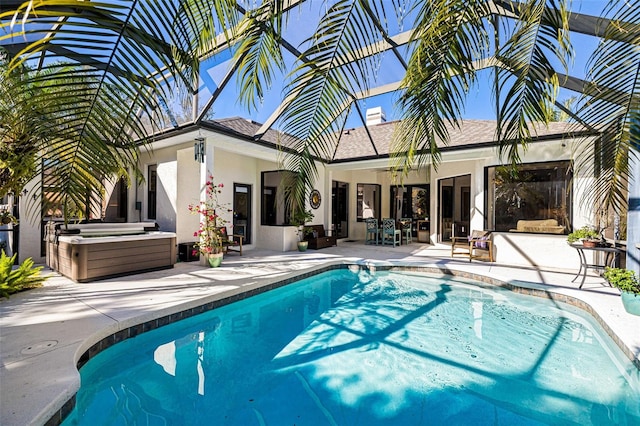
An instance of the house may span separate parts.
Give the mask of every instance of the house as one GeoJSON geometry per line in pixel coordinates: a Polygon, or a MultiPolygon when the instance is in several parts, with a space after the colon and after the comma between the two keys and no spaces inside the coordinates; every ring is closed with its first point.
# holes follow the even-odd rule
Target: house
{"type": "MultiPolygon", "coordinates": [[[[322,225],[340,240],[365,240],[365,217],[413,218],[413,237],[422,243],[448,244],[454,236],[465,236],[475,229],[492,229],[497,262],[531,266],[579,268],[578,256],[566,243],[566,234],[570,229],[592,223],[592,212],[579,206],[581,182],[590,177],[571,176],[571,151],[575,135],[568,133],[568,124],[559,122],[540,128],[522,159],[521,176],[512,181],[502,168],[494,142],[495,122],[486,120],[466,120],[460,130],[452,130],[450,144],[441,146],[442,162],[437,169],[425,168],[410,172],[402,183],[394,181],[390,169],[389,151],[395,122],[385,122],[378,111],[378,121],[370,121],[366,127],[343,130],[332,158],[318,159],[319,178],[315,185],[321,196],[319,205],[307,205],[314,213],[313,223],[322,225]],[[539,229],[534,232],[518,232],[518,220],[554,219],[557,223],[553,230],[539,229]]],[[[140,162],[146,181],[128,188],[123,184],[115,185],[107,202],[94,212],[96,217],[109,221],[156,221],[161,230],[176,232],[178,244],[192,242],[200,219],[189,212],[188,205],[201,199],[203,185],[211,174],[225,186],[220,200],[234,209],[226,218],[235,233],[244,235],[244,250],[258,248],[285,251],[296,249],[295,227],[288,226],[288,215],[280,197],[282,171],[278,162],[287,141],[274,130],[268,130],[259,140],[254,137],[262,125],[238,116],[189,126],[164,133],[153,142],[153,150],[142,155],[140,162]]],[[[32,256],[37,261],[43,261],[42,223],[23,221],[20,227],[20,253],[22,257],[32,256]]]]}

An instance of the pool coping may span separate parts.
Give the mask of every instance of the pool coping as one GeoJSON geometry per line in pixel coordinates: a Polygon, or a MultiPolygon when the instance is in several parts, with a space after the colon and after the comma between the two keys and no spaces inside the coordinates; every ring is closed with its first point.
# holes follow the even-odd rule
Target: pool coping
{"type": "MultiPolygon", "coordinates": [[[[327,271],[350,268],[355,266],[370,270],[409,272],[448,275],[477,281],[491,286],[503,288],[520,294],[543,298],[572,305],[591,315],[629,360],[640,370],[640,353],[636,354],[611,327],[590,303],[578,297],[563,293],[546,284],[518,280],[516,285],[498,278],[476,272],[453,269],[448,265],[438,266],[422,266],[409,263],[400,263],[367,260],[357,261],[343,259],[331,261],[299,271],[289,272],[285,276],[263,281],[245,288],[235,288],[154,312],[148,319],[143,316],[135,316],[117,324],[126,323],[119,330],[108,334],[112,327],[107,327],[86,338],[76,351],[75,362],[78,371],[92,358],[102,351],[124,340],[175,322],[260,294],[327,271]]],[[[45,425],[59,425],[74,410],[77,388],[54,414],[48,418],[45,425]]]]}

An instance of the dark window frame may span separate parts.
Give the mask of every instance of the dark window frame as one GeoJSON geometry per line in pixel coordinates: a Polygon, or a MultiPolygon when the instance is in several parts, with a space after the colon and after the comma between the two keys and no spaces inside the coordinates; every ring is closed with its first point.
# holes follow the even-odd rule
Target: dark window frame
{"type": "MultiPolygon", "coordinates": [[[[491,195],[496,192],[490,188],[494,174],[491,174],[491,170],[506,167],[499,164],[488,166],[484,168],[484,182],[485,204],[486,211],[485,218],[485,228],[499,232],[507,232],[511,229],[516,228],[518,220],[530,220],[553,219],[558,220],[558,224],[565,227],[565,233],[572,229],[574,205],[573,195],[573,163],[569,160],[560,160],[556,161],[549,161],[525,163],[518,165],[519,172],[533,171],[540,174],[547,170],[554,170],[560,167],[564,172],[564,178],[562,181],[564,185],[564,197],[556,197],[556,199],[564,198],[565,204],[556,205],[552,208],[547,204],[547,214],[542,214],[539,208],[536,214],[522,214],[525,210],[522,206],[522,200],[527,198],[520,197],[520,208],[516,208],[512,210],[507,208],[499,210],[506,212],[504,216],[512,218],[510,223],[502,223],[496,226],[496,221],[495,212],[500,209],[496,207],[495,199],[491,201],[491,195]]],[[[553,180],[545,181],[537,180],[532,182],[537,185],[541,182],[553,182],[553,180]]]]}
{"type": "Polygon", "coordinates": [[[427,220],[430,216],[430,183],[414,184],[408,184],[403,186],[395,185],[390,186],[390,193],[389,217],[393,218],[398,220],[402,218],[411,218],[414,220],[427,220]],[[414,190],[424,191],[425,195],[423,209],[425,210],[421,213],[413,210],[414,206],[414,190]],[[396,211],[394,203],[397,192],[401,188],[403,189],[402,193],[403,201],[403,212],[400,216],[396,217],[396,211]]]}
{"type": "Polygon", "coordinates": [[[382,187],[380,184],[360,183],[356,183],[356,218],[357,222],[363,222],[367,219],[363,215],[363,210],[364,210],[362,206],[364,202],[364,191],[365,190],[361,191],[361,186],[372,186],[377,188],[376,197],[374,197],[374,213],[372,217],[376,218],[381,221],[381,203],[382,187]]]}
{"type": "Polygon", "coordinates": [[[252,197],[253,185],[248,184],[233,182],[233,210],[234,208],[233,217],[233,234],[238,234],[243,235],[244,239],[243,244],[251,244],[252,236],[252,197]],[[236,203],[238,193],[246,193],[246,205],[243,206],[247,213],[247,217],[240,217],[238,214],[238,207],[236,203]],[[246,189],[246,191],[239,191],[240,187],[246,189]],[[239,231],[240,226],[243,226],[243,232],[239,231]]]}
{"type": "Polygon", "coordinates": [[[279,174],[284,173],[296,174],[293,171],[281,169],[283,170],[270,170],[261,172],[260,195],[260,222],[261,226],[291,226],[290,222],[291,218],[291,212],[284,199],[286,191],[282,182],[283,178],[281,177],[278,181],[277,186],[269,185],[265,187],[265,178],[268,174],[277,173],[279,174]],[[266,198],[265,189],[274,190],[275,188],[276,193],[273,197],[269,197],[269,203],[274,202],[274,209],[270,210],[266,208],[266,198]],[[278,215],[280,212],[278,207],[284,209],[282,213],[282,220],[278,220],[278,215]]]}
{"type": "Polygon", "coordinates": [[[147,219],[157,219],[157,164],[153,164],[148,166],[147,197],[147,219]]]}

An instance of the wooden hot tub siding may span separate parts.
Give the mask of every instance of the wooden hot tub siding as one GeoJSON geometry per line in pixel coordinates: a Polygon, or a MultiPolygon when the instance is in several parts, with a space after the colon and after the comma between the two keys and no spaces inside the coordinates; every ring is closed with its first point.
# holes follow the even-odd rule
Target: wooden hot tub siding
{"type": "Polygon", "coordinates": [[[84,282],[127,274],[174,267],[176,257],[176,237],[167,237],[165,238],[144,238],[132,240],[115,241],[77,244],[77,243],[65,241],[61,238],[56,242],[48,242],[47,257],[47,264],[53,269],[77,282],[84,282]]]}

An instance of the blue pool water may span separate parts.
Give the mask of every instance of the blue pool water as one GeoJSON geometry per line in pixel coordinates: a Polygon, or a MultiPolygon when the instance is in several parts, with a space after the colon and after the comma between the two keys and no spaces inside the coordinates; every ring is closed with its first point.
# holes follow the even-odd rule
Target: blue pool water
{"type": "Polygon", "coordinates": [[[640,425],[640,374],[588,315],[567,305],[517,294],[454,277],[437,277],[397,272],[370,272],[353,269],[328,272],[143,334],[113,346],[94,357],[81,370],[82,384],[75,409],[64,424],[103,425],[422,425],[530,425],[547,424],[606,425],[640,425]]]}

